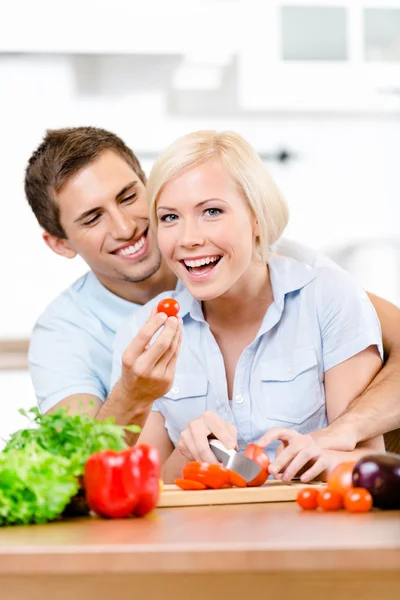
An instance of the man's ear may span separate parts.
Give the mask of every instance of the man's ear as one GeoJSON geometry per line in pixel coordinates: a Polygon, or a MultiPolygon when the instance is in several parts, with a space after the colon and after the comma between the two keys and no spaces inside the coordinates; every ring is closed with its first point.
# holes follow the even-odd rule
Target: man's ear
{"type": "Polygon", "coordinates": [[[63,256],[70,259],[76,257],[77,253],[69,244],[68,240],[59,238],[54,236],[47,232],[43,232],[42,236],[45,242],[50,249],[58,255],[63,256]]]}

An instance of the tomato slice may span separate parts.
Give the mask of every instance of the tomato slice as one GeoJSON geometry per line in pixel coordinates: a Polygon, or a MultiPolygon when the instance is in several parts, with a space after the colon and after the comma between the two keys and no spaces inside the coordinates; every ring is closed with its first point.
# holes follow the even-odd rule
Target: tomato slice
{"type": "Polygon", "coordinates": [[[176,478],[175,483],[180,489],[187,491],[185,490],[203,490],[207,488],[204,484],[197,481],[182,479],[177,479],[176,478]]]}
{"type": "Polygon", "coordinates": [[[244,452],[244,456],[256,462],[261,468],[260,473],[251,481],[246,484],[250,487],[263,485],[268,478],[269,474],[268,468],[270,464],[270,460],[267,453],[264,450],[264,449],[256,444],[249,444],[246,448],[244,452]]]}
{"type": "Polygon", "coordinates": [[[245,479],[237,473],[233,471],[229,470],[228,469],[229,472],[231,485],[241,488],[247,487],[247,483],[245,479]]]}
{"type": "Polygon", "coordinates": [[[185,465],[182,472],[183,479],[195,481],[199,482],[212,489],[219,489],[226,485],[231,483],[231,480],[229,472],[224,466],[206,463],[194,462],[190,462],[185,465]]]}

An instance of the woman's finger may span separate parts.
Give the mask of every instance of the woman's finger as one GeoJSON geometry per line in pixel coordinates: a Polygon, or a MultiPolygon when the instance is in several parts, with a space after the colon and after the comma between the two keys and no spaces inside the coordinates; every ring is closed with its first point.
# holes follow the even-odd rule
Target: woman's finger
{"type": "Polygon", "coordinates": [[[325,457],[321,455],[312,467],[303,473],[300,478],[301,482],[306,483],[315,479],[327,468],[325,457]]]}
{"type": "Polygon", "coordinates": [[[313,456],[308,449],[302,449],[297,454],[289,464],[283,473],[283,481],[287,482],[292,480],[303,468],[308,463],[313,460],[318,460],[320,453],[317,449],[316,452],[313,456]]]}

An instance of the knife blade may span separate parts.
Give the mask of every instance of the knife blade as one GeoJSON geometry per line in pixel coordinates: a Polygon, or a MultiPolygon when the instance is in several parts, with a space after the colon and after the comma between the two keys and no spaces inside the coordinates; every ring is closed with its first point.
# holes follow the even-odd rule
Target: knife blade
{"type": "Polygon", "coordinates": [[[211,439],[209,443],[211,449],[218,461],[222,463],[227,468],[239,474],[248,483],[257,477],[261,470],[261,467],[253,460],[238,454],[234,449],[228,450],[219,440],[211,439]]]}

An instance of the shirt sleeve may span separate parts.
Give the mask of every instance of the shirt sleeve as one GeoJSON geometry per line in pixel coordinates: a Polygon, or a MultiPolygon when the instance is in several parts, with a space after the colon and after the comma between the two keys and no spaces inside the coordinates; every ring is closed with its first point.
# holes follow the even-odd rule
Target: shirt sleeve
{"type": "Polygon", "coordinates": [[[29,368],[39,408],[43,412],[47,412],[63,399],[74,394],[91,394],[104,401],[107,395],[104,383],[99,376],[99,372],[103,372],[108,369],[106,380],[109,376],[111,354],[110,348],[106,349],[89,333],[75,324],[54,316],[39,319],[34,328],[32,333],[29,351],[29,368]]]}
{"type": "Polygon", "coordinates": [[[380,323],[374,308],[366,293],[357,283],[351,275],[343,270],[338,269],[322,268],[316,280],[316,289],[318,312],[323,348],[324,372],[352,357],[372,345],[376,345],[383,360],[382,337],[380,323]]]}

